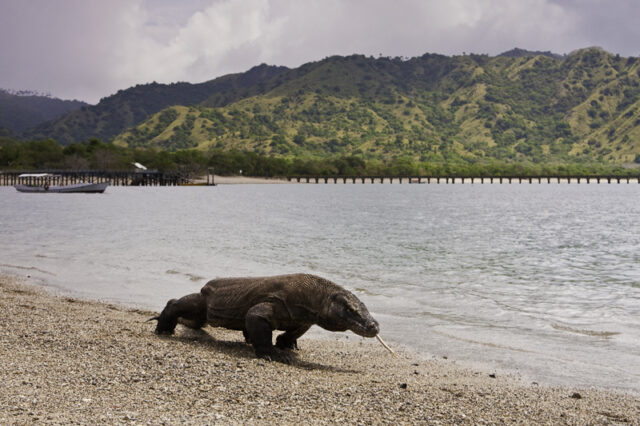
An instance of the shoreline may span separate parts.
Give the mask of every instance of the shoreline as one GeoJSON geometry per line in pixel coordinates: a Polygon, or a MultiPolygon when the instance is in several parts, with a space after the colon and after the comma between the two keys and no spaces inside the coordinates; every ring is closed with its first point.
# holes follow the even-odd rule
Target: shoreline
{"type": "Polygon", "coordinates": [[[145,322],[154,312],[110,304],[59,296],[14,276],[0,275],[0,299],[1,319],[0,356],[3,360],[0,378],[4,386],[0,394],[0,424],[47,423],[151,423],[155,424],[210,423],[302,424],[349,423],[427,423],[431,424],[526,423],[552,424],[565,423],[640,423],[640,396],[613,390],[539,386],[525,383],[514,377],[489,374],[462,367],[443,359],[425,360],[408,351],[398,350],[400,358],[394,358],[374,340],[301,338],[292,364],[288,365],[256,359],[250,346],[244,343],[242,333],[207,327],[200,333],[178,326],[175,336],[161,337],[154,335],[152,323],[145,322]]]}

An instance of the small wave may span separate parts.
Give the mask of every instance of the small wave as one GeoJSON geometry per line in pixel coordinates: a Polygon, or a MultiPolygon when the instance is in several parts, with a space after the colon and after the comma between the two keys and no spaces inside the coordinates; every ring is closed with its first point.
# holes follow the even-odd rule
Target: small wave
{"type": "Polygon", "coordinates": [[[175,275],[182,275],[189,278],[191,281],[195,282],[200,281],[206,279],[203,277],[195,274],[187,273],[183,273],[179,271],[172,269],[165,271],[166,274],[175,275]]]}
{"type": "Polygon", "coordinates": [[[368,296],[376,296],[380,295],[380,294],[364,288],[357,288],[359,287],[353,289],[359,293],[364,294],[368,296]]]}
{"type": "Polygon", "coordinates": [[[53,276],[56,276],[56,274],[36,267],[30,266],[28,267],[16,265],[6,264],[0,264],[0,267],[15,268],[15,269],[26,270],[36,271],[39,272],[53,276]]]}
{"type": "Polygon", "coordinates": [[[204,277],[188,273],[187,273],[183,275],[188,276],[190,280],[195,282],[200,281],[205,279],[204,277]]]}
{"type": "Polygon", "coordinates": [[[519,352],[528,353],[537,353],[534,351],[500,344],[475,340],[462,337],[456,336],[452,334],[436,330],[432,330],[432,332],[449,338],[468,343],[481,345],[484,346],[501,349],[519,352]]]}
{"type": "Polygon", "coordinates": [[[591,336],[600,337],[609,337],[620,334],[622,333],[617,332],[603,331],[599,331],[583,329],[579,329],[562,325],[555,323],[550,325],[555,329],[580,334],[591,336]]]}

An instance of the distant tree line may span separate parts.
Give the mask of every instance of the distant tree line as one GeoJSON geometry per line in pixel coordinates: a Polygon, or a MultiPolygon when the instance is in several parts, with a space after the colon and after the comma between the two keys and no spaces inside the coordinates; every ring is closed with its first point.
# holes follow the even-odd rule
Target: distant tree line
{"type": "Polygon", "coordinates": [[[241,173],[247,176],[269,177],[302,175],[325,176],[339,175],[346,176],[376,175],[415,176],[530,176],[548,175],[557,176],[603,175],[618,176],[639,175],[639,170],[600,163],[589,163],[579,162],[550,164],[523,162],[506,162],[502,160],[468,160],[457,158],[444,162],[420,162],[408,157],[398,157],[385,160],[372,159],[366,160],[357,156],[338,156],[320,159],[306,158],[288,158],[234,150],[213,149],[206,151],[187,149],[171,152],[148,148],[128,148],[104,142],[94,138],[86,142],[63,146],[51,139],[22,142],[5,137],[0,139],[0,170],[102,170],[115,171],[132,170],[134,162],[138,162],[153,170],[191,175],[204,174],[209,167],[214,167],[215,173],[221,175],[236,175],[241,173]]]}

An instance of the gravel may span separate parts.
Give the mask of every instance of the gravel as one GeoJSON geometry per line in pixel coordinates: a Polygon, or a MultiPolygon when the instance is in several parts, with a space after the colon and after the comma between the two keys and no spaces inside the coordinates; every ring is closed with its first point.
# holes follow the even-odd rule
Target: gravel
{"type": "Polygon", "coordinates": [[[207,327],[199,333],[179,326],[174,336],[160,337],[153,334],[154,323],[144,322],[155,313],[120,306],[51,295],[41,288],[26,285],[20,278],[0,275],[0,424],[398,424],[497,424],[501,423],[552,424],[640,424],[640,399],[638,395],[600,389],[554,388],[522,383],[517,378],[464,369],[444,359],[423,360],[416,354],[401,351],[396,359],[374,340],[350,339],[300,339],[294,362],[290,365],[256,359],[250,346],[245,344],[241,333],[207,327]]]}

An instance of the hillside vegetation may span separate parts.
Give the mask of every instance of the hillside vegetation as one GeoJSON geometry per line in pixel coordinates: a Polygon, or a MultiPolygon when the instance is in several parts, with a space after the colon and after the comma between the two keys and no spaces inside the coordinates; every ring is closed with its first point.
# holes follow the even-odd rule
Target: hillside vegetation
{"type": "MultiPolygon", "coordinates": [[[[41,95],[36,93],[26,92],[12,93],[6,90],[0,89],[0,129],[6,129],[3,132],[17,135],[28,129],[38,125],[44,122],[58,117],[87,105],[86,103],[74,100],[72,101],[59,99],[41,95]]],[[[0,131],[0,135],[4,133],[0,131]]]]}
{"type": "Polygon", "coordinates": [[[495,57],[484,55],[448,56],[429,54],[414,58],[375,58],[362,56],[332,57],[293,69],[262,65],[242,74],[231,75],[197,85],[187,84],[136,86],[42,126],[27,135],[31,137],[50,137],[65,144],[95,136],[123,147],[150,148],[172,151],[187,149],[254,152],[261,156],[307,159],[351,157],[388,162],[403,158],[422,163],[482,162],[558,164],[569,162],[628,164],[640,162],[640,60],[611,54],[599,48],[587,48],[565,56],[516,49],[495,57]]]}
{"type": "Polygon", "coordinates": [[[394,158],[408,156],[417,161],[481,160],[488,158],[510,161],[550,162],[579,160],[632,163],[640,152],[640,60],[610,54],[598,48],[589,48],[561,57],[523,52],[495,57],[476,55],[450,57],[431,55],[405,60],[399,58],[333,57],[278,74],[266,84],[266,92],[223,104],[218,93],[198,105],[169,107],[114,138],[117,144],[134,147],[154,146],[168,150],[195,148],[241,149],[269,155],[317,158],[335,155],[356,155],[365,158],[394,158]]]}
{"type": "Polygon", "coordinates": [[[333,156],[319,159],[287,158],[280,156],[262,155],[249,151],[213,149],[209,150],[185,149],[172,152],[150,148],[132,148],[120,146],[93,138],[88,141],[64,146],[50,139],[23,142],[0,136],[0,172],[15,170],[19,171],[36,170],[42,171],[69,170],[132,171],[134,162],[142,163],[150,169],[164,172],[177,173],[187,178],[204,174],[212,166],[217,174],[232,175],[240,173],[250,176],[263,176],[267,177],[299,175],[348,176],[378,175],[393,176],[453,176],[457,177],[500,176],[603,176],[638,177],[640,169],[611,164],[588,162],[556,163],[509,162],[497,160],[478,162],[418,162],[406,157],[382,160],[374,159],[365,160],[357,156],[333,156]]]}
{"type": "Polygon", "coordinates": [[[209,98],[212,94],[221,97],[220,105],[242,97],[252,95],[261,82],[269,79],[287,68],[262,65],[253,68],[245,73],[229,75],[203,83],[193,84],[184,82],[169,84],[150,83],[129,88],[103,99],[95,106],[86,106],[62,117],[42,124],[25,132],[24,137],[30,139],[50,138],[64,144],[83,141],[93,137],[108,141],[124,130],[139,123],[151,115],[173,105],[195,105],[209,98]]]}

